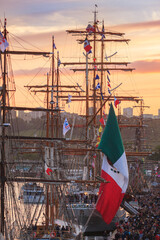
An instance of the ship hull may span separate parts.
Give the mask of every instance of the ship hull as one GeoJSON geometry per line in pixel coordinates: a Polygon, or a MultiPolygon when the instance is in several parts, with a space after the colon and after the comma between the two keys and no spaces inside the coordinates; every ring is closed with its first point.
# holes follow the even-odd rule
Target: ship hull
{"type": "Polygon", "coordinates": [[[84,231],[84,235],[100,235],[104,233],[105,232],[110,232],[115,230],[116,228],[116,222],[120,222],[119,221],[124,219],[126,215],[126,213],[124,209],[120,208],[119,209],[116,215],[110,224],[106,224],[102,218],[100,214],[95,208],[95,207],[90,208],[86,206],[82,207],[84,208],[81,207],[67,208],[68,215],[71,220],[72,218],[73,223],[77,224],[82,226],[82,228],[84,231]]]}

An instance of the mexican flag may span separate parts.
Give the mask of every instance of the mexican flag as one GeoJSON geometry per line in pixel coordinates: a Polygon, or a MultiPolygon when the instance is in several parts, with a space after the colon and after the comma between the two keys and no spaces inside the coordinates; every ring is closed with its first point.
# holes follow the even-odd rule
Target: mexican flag
{"type": "Polygon", "coordinates": [[[115,215],[122,201],[128,185],[128,169],[126,155],[124,149],[118,124],[112,104],[111,104],[109,113],[106,125],[102,136],[101,141],[98,147],[104,153],[102,166],[101,177],[111,183],[101,183],[99,191],[99,198],[97,203],[96,208],[100,213],[107,224],[111,223],[111,222],[115,215]]]}

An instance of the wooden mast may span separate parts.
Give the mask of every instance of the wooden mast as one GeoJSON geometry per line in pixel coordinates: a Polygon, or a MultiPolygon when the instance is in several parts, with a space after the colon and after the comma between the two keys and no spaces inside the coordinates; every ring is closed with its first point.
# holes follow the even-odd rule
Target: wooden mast
{"type": "MultiPolygon", "coordinates": [[[[102,36],[101,41],[102,39],[101,46],[101,93],[103,96],[103,64],[104,50],[103,33],[102,36]]],[[[103,103],[101,98],[100,106],[101,108],[100,114],[100,118],[102,118],[102,103],[103,103]]],[[[104,30],[104,21],[102,21],[102,33],[104,30]]],[[[100,97],[102,98],[102,96],[100,97]]]]}
{"type": "MultiPolygon", "coordinates": [[[[1,154],[1,164],[0,162],[1,170],[1,217],[1,232],[3,236],[4,234],[4,229],[5,223],[4,210],[5,208],[4,203],[5,185],[6,174],[5,171],[6,171],[5,166],[5,131],[6,133],[5,128],[3,125],[6,121],[6,86],[7,68],[6,70],[7,65],[6,54],[6,49],[4,52],[4,60],[3,77],[2,94],[2,105],[3,107],[2,112],[3,116],[2,123],[1,128],[2,126],[2,137],[1,154]]],[[[4,38],[7,39],[6,21],[6,19],[5,18],[4,27],[4,38]]]]}
{"type": "MultiPolygon", "coordinates": [[[[96,91],[95,87],[96,87],[95,79],[96,69],[94,68],[98,67],[96,65],[96,33],[97,25],[97,21],[96,17],[97,19],[96,13],[97,15],[96,6],[98,5],[95,5],[94,18],[94,27],[95,31],[94,29],[93,42],[93,56],[95,64],[94,63],[93,76],[93,115],[95,115],[96,111],[96,91]]],[[[94,126],[96,123],[96,117],[94,120],[94,126]]]]}
{"type": "MultiPolygon", "coordinates": [[[[53,104],[54,104],[53,100],[53,96],[54,82],[54,70],[55,72],[54,65],[54,36],[52,36],[52,53],[53,51],[52,58],[52,68],[51,72],[52,80],[51,87],[52,85],[51,94],[51,103],[50,101],[51,105],[51,109],[53,110],[53,104]]],[[[53,126],[53,113],[51,113],[51,136],[52,138],[54,133],[53,126]]]]}
{"type": "MultiPolygon", "coordinates": [[[[49,190],[49,186],[50,185],[46,184],[46,204],[45,213],[46,219],[45,217],[46,221],[46,230],[48,227],[48,219],[49,207],[48,209],[49,203],[49,198],[48,194],[49,190]]],[[[46,120],[46,137],[49,138],[49,112],[47,112],[46,115],[47,119],[46,120]]],[[[47,110],[49,107],[49,93],[48,89],[49,91],[48,85],[49,87],[49,76],[47,73],[47,110]]],[[[47,145],[48,147],[48,142],[47,145]]]]}
{"type": "Polygon", "coordinates": [[[88,137],[88,126],[89,112],[89,96],[88,81],[88,53],[86,53],[86,141],[88,137]]]}
{"type": "MultiPolygon", "coordinates": [[[[59,109],[59,70],[60,62],[59,55],[59,51],[57,51],[57,72],[56,87],[56,109],[59,109]]],[[[59,126],[59,115],[57,112],[56,119],[56,126],[58,126],[59,126]]],[[[56,137],[60,136],[59,135],[59,128],[57,127],[56,130],[56,137]]]]}

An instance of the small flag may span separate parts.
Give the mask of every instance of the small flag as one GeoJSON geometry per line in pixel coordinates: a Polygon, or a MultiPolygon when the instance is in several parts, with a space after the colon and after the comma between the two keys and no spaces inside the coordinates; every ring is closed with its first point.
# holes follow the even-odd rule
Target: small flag
{"type": "Polygon", "coordinates": [[[55,49],[57,49],[55,44],[54,42],[53,47],[55,49]]]}
{"type": "Polygon", "coordinates": [[[107,117],[105,113],[103,109],[103,115],[106,120],[107,117]]]}
{"type": "Polygon", "coordinates": [[[96,144],[96,148],[98,148],[100,142],[97,142],[96,144]]]}
{"type": "Polygon", "coordinates": [[[102,126],[99,127],[99,132],[102,132],[103,130],[102,126]]]}
{"type": "Polygon", "coordinates": [[[91,48],[89,41],[86,39],[84,42],[84,48],[85,50],[88,54],[91,53],[92,46],[91,48]]]}
{"type": "Polygon", "coordinates": [[[58,61],[58,67],[59,67],[61,63],[60,58],[58,61]]]}
{"type": "Polygon", "coordinates": [[[108,75],[107,74],[107,78],[110,83],[110,79],[108,75]]]}
{"type": "Polygon", "coordinates": [[[102,141],[101,140],[100,136],[98,136],[97,139],[98,142],[102,141]]]}
{"type": "Polygon", "coordinates": [[[116,213],[122,201],[128,186],[128,182],[129,178],[127,161],[121,136],[116,116],[112,105],[111,103],[109,114],[105,128],[102,137],[101,141],[98,148],[104,153],[103,162],[102,166],[101,177],[110,183],[101,183],[99,191],[99,198],[97,203],[96,208],[101,215],[106,223],[110,224],[116,213]],[[108,159],[112,164],[111,166],[108,161],[108,159]]]}
{"type": "Polygon", "coordinates": [[[105,35],[103,33],[101,39],[102,41],[105,37],[105,35]]]}
{"type": "Polygon", "coordinates": [[[109,88],[108,89],[108,93],[111,94],[111,92],[109,88]]]}
{"type": "Polygon", "coordinates": [[[64,137],[65,135],[70,129],[69,123],[68,122],[66,117],[63,125],[63,133],[64,137]]]}
{"type": "Polygon", "coordinates": [[[95,88],[96,90],[101,88],[99,82],[95,88]]]}
{"type": "Polygon", "coordinates": [[[103,117],[99,120],[102,125],[105,125],[105,121],[104,121],[103,117]]]}
{"type": "Polygon", "coordinates": [[[95,78],[95,80],[99,79],[98,73],[95,78]]]}
{"type": "Polygon", "coordinates": [[[96,153],[94,153],[93,158],[96,158],[96,153]]]}
{"type": "Polygon", "coordinates": [[[101,100],[104,100],[103,94],[101,90],[101,100]]]}
{"type": "Polygon", "coordinates": [[[52,171],[53,173],[52,169],[48,168],[47,168],[46,172],[49,176],[52,171]]]}
{"type": "Polygon", "coordinates": [[[119,101],[115,96],[114,99],[114,104],[117,109],[117,105],[121,103],[121,101],[119,101]]]}
{"type": "Polygon", "coordinates": [[[3,53],[9,45],[9,44],[5,38],[4,37],[2,33],[0,31],[0,49],[3,53]]]}
{"type": "Polygon", "coordinates": [[[89,33],[93,33],[95,31],[95,27],[90,24],[89,23],[86,29],[87,32],[89,33]]]}
{"type": "Polygon", "coordinates": [[[94,68],[97,72],[97,65],[94,65],[94,68]]]}
{"type": "Polygon", "coordinates": [[[102,35],[101,40],[103,40],[105,38],[104,31],[105,33],[104,29],[104,25],[102,28],[102,32],[101,37],[102,35]]]}
{"type": "Polygon", "coordinates": [[[105,57],[106,61],[108,61],[107,53],[105,57]]]}
{"type": "Polygon", "coordinates": [[[93,58],[94,63],[96,60],[96,58],[93,58]]]}
{"type": "Polygon", "coordinates": [[[107,72],[110,76],[110,71],[108,70],[107,71],[107,72]]]}
{"type": "Polygon", "coordinates": [[[109,82],[107,82],[108,87],[112,88],[111,87],[111,86],[109,82]]]}

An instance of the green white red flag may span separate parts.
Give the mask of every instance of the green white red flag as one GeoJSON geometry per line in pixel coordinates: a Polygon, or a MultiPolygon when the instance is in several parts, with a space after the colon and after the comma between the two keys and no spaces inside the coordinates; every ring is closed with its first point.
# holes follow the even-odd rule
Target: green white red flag
{"type": "Polygon", "coordinates": [[[128,182],[129,178],[127,161],[126,157],[117,120],[112,104],[111,104],[109,113],[106,125],[102,136],[101,141],[98,147],[104,154],[102,168],[101,177],[110,183],[101,183],[99,191],[99,198],[97,203],[96,208],[100,213],[107,224],[111,223],[112,220],[116,214],[121,203],[128,186],[128,182]]]}

